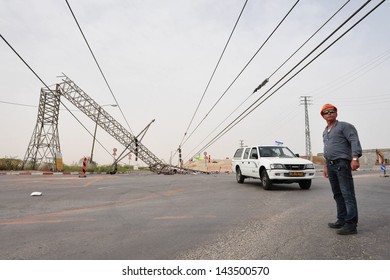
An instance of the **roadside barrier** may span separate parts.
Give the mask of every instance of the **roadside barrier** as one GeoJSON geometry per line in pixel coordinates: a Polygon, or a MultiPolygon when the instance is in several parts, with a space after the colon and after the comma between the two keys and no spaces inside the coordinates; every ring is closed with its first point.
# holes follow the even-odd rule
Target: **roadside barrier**
{"type": "Polygon", "coordinates": [[[80,173],[79,177],[82,178],[86,177],[86,167],[87,159],[85,156],[83,160],[83,165],[81,175],[80,173]]]}

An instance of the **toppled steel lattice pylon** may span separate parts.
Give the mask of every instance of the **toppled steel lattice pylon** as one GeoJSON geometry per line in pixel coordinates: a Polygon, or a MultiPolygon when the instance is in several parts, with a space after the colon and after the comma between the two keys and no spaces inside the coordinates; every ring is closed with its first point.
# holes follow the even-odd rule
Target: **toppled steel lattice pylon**
{"type": "Polygon", "coordinates": [[[24,161],[24,166],[29,163],[33,163],[32,169],[37,168],[37,163],[41,163],[55,158],[55,153],[61,153],[58,134],[58,120],[60,97],[64,97],[104,130],[130,151],[136,154],[138,158],[148,165],[151,171],[158,173],[163,173],[170,172],[171,167],[157,157],[141,143],[128,131],[107,112],[71,80],[65,75],[62,76],[62,82],[56,85],[55,89],[42,89],[37,124],[30,142],[24,161]]]}

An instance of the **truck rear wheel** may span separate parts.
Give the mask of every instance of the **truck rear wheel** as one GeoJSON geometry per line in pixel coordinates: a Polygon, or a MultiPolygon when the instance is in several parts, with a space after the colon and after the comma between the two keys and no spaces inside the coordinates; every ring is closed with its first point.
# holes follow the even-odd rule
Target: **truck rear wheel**
{"type": "Polygon", "coordinates": [[[236,179],[238,183],[244,183],[245,177],[243,176],[239,167],[237,167],[236,172],[236,179]]]}
{"type": "Polygon", "coordinates": [[[272,187],[272,181],[270,180],[266,170],[264,170],[266,169],[262,170],[261,175],[261,181],[263,188],[263,189],[268,190],[270,190],[272,187]]]}

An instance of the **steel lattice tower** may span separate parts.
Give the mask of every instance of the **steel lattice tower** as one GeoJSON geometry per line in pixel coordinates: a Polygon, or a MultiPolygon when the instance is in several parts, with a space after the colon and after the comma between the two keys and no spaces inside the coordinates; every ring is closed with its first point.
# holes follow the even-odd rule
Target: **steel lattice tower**
{"type": "Polygon", "coordinates": [[[56,171],[62,168],[62,165],[59,169],[56,164],[56,155],[60,156],[61,152],[58,129],[58,121],[60,102],[60,94],[45,88],[41,89],[37,121],[24,158],[22,169],[49,169],[56,171]]]}
{"type": "Polygon", "coordinates": [[[309,123],[308,106],[312,104],[311,96],[301,96],[301,103],[299,104],[304,105],[305,113],[305,130],[306,148],[306,156],[310,158],[311,160],[312,154],[311,147],[310,128],[309,123]]]}

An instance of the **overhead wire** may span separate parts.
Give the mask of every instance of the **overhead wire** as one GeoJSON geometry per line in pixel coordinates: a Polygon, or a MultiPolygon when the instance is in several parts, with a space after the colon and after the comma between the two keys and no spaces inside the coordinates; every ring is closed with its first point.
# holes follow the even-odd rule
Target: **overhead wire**
{"type": "MultiPolygon", "coordinates": [[[[268,99],[276,92],[286,84],[290,81],[303,70],[315,60],[327,50],[352,29],[370,14],[384,2],[386,0],[384,0],[378,4],[363,17],[335,40],[327,47],[316,56],[310,61],[291,77],[278,88],[258,104],[242,117],[241,116],[245,113],[243,113],[232,122],[221,132],[203,148],[201,149],[204,149],[208,147],[214,143],[235,126],[261,105],[268,99]],[[240,118],[237,122],[237,119],[241,117],[241,120],[240,118]]],[[[361,8],[350,17],[347,21],[352,17],[366,5],[368,1],[361,8]]],[[[256,102],[253,103],[250,107],[254,105],[255,103],[261,99],[260,97],[256,102]]],[[[341,24],[344,25],[345,23],[341,24]]],[[[249,108],[245,111],[246,112],[249,108]]]]}
{"type": "Polygon", "coordinates": [[[36,108],[39,106],[34,105],[24,104],[11,102],[3,101],[0,100],[0,103],[12,105],[14,105],[28,107],[32,107],[36,108]]]}
{"type": "MultiPolygon", "coordinates": [[[[37,108],[40,107],[36,105],[26,104],[18,103],[6,101],[1,101],[0,99],[0,103],[12,105],[21,106],[28,107],[37,108]]],[[[72,111],[80,111],[78,110],[69,110],[72,111]]],[[[65,109],[59,109],[62,110],[67,110],[65,109]]]]}
{"type": "Polygon", "coordinates": [[[353,107],[360,106],[364,106],[365,109],[367,105],[376,105],[381,104],[381,105],[385,103],[389,103],[390,101],[389,99],[382,99],[380,100],[368,100],[370,101],[362,100],[358,100],[348,101],[346,105],[344,106],[355,106],[353,107]]]}
{"type": "Polygon", "coordinates": [[[350,1],[351,0],[348,0],[323,24],[299,47],[280,65],[268,78],[269,79],[285,65],[292,57],[308,43],[320,30],[336,16],[350,1]]]}
{"type": "Polygon", "coordinates": [[[192,154],[192,152],[198,148],[202,143],[206,141],[207,137],[208,138],[231,116],[246,102],[250,96],[248,96],[248,98],[247,98],[237,107],[235,109],[232,113],[230,113],[228,117],[227,117],[214,129],[196,146],[187,154],[185,158],[188,158],[191,154],[191,157],[193,157],[200,153],[199,152],[199,150],[197,154],[192,154]]]}
{"type": "Polygon", "coordinates": [[[390,101],[390,95],[389,93],[387,94],[377,95],[373,95],[357,97],[352,97],[354,98],[348,97],[332,97],[332,102],[334,105],[334,102],[341,103],[345,104],[342,106],[354,106],[352,107],[360,106],[364,106],[364,110],[366,109],[368,105],[375,105],[389,103],[390,101]]]}
{"type": "Polygon", "coordinates": [[[383,0],[379,3],[362,17],[324,49],[306,64],[301,68],[292,76],[288,79],[270,94],[262,100],[261,99],[269,92],[278,84],[289,74],[294,70],[316,50],[342,27],[368,4],[371,1],[368,1],[364,4],[356,11],[346,20],[334,31],[312,51],[285,75],[270,89],[254,102],[243,112],[220,132],[211,140],[198,151],[194,156],[198,154],[202,151],[209,147],[213,144],[234,127],[272,96],[285,85],[289,82],[305,69],[308,66],[326,51],[343,37],[354,28],[376,9],[386,1],[383,0]],[[258,103],[260,101],[262,102],[258,103]]]}
{"type": "Polygon", "coordinates": [[[110,85],[109,85],[108,81],[105,76],[102,69],[99,64],[95,55],[91,48],[89,43],[72,9],[68,1],[69,0],[65,0],[70,11],[77,25],[92,56],[104,80],[111,94],[115,101],[115,102],[119,109],[131,133],[134,134],[122,110],[112,90],[110,85]]]}
{"type": "Polygon", "coordinates": [[[390,48],[386,52],[378,56],[364,64],[346,74],[331,82],[324,86],[314,90],[310,93],[304,95],[309,95],[314,93],[318,94],[324,92],[317,97],[321,97],[328,93],[331,89],[333,91],[343,87],[351,83],[359,78],[365,74],[378,67],[388,60],[390,59],[390,48]]]}
{"type": "Polygon", "coordinates": [[[219,123],[219,125],[212,130],[201,142],[190,151],[186,157],[199,147],[204,141],[220,127],[223,123],[239,109],[251,96],[250,94],[245,100],[241,102],[241,104],[236,107],[223,121],[219,123]]]}
{"type": "Polygon", "coordinates": [[[297,0],[287,13],[274,29],[263,43],[258,49],[248,62],[246,64],[236,77],[235,77],[231,83],[207,113],[191,133],[185,140],[182,144],[185,144],[193,134],[200,126],[225,95],[241,75],[246,69],[253,60],[264,46],[269,40],[277,30],[280,26],[290,14],[299,2],[301,0],[297,0]]]}
{"type": "MultiPolygon", "coordinates": [[[[294,55],[298,53],[298,51],[302,49],[319,31],[345,7],[350,1],[351,0],[348,0],[327,20],[301,45],[273,72],[266,80],[268,83],[268,80],[286,64],[294,55]]],[[[253,93],[251,93],[248,97],[235,108],[222,122],[205,137],[190,153],[194,150],[199,146],[225,122],[251,97],[253,93]]],[[[259,87],[254,91],[256,91],[261,88],[259,87]]],[[[264,85],[264,81],[261,85],[262,86],[264,85]]]]}
{"type": "Polygon", "coordinates": [[[189,123],[181,141],[179,145],[180,148],[183,143],[184,139],[187,134],[194,119],[202,102],[214,76],[217,70],[226,50],[231,39],[240,19],[247,4],[248,0],[246,0],[236,21],[234,26],[232,30],[221,54],[216,65],[208,82],[201,98],[189,123]]]}
{"type": "Polygon", "coordinates": [[[364,102],[377,100],[377,101],[389,99],[390,102],[390,96],[389,94],[382,94],[380,95],[371,95],[356,97],[355,96],[353,100],[352,101],[350,97],[336,97],[334,98],[335,100],[351,102],[356,101],[362,101],[364,102]]]}

